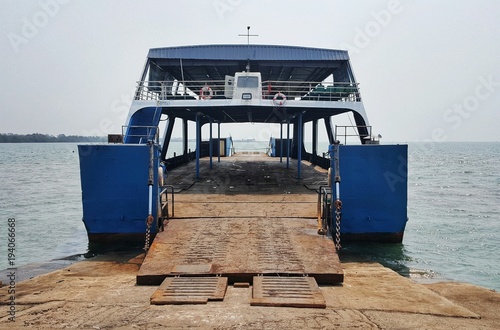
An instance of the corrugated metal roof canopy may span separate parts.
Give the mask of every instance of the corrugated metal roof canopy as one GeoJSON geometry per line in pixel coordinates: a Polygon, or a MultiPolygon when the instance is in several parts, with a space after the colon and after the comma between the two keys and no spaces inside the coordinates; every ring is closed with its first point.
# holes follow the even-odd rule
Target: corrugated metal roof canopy
{"type": "Polygon", "coordinates": [[[290,46],[264,45],[199,45],[195,46],[187,46],[159,48],[150,49],[148,57],[156,59],[179,59],[228,60],[236,60],[279,61],[324,61],[347,60],[349,59],[347,51],[341,50],[336,50],[290,46]]]}
{"type": "Polygon", "coordinates": [[[148,56],[150,80],[168,80],[172,79],[197,80],[224,80],[226,75],[232,75],[236,72],[245,71],[249,63],[251,71],[261,72],[263,81],[270,80],[305,81],[321,81],[336,71],[339,77],[346,77],[350,75],[347,73],[349,57],[347,51],[304,47],[268,45],[198,45],[196,46],[187,46],[150,49],[148,56]]]}

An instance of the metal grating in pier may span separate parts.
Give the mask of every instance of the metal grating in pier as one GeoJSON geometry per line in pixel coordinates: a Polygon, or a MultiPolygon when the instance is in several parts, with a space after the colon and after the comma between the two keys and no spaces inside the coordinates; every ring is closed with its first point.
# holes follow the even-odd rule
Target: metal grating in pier
{"type": "Polygon", "coordinates": [[[290,307],[325,308],[326,308],[326,302],[314,278],[310,277],[293,277],[259,276],[253,278],[253,295],[251,303],[252,306],[267,306],[290,307]]]}
{"type": "Polygon", "coordinates": [[[151,297],[151,304],[157,305],[176,304],[205,304],[209,301],[219,301],[224,299],[227,286],[227,278],[223,277],[176,277],[172,278],[166,278],[160,286],[151,297]]]}

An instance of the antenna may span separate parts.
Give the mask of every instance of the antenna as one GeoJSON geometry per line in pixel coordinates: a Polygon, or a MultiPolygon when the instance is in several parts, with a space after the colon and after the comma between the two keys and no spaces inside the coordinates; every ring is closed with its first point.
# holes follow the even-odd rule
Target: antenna
{"type": "Polygon", "coordinates": [[[251,37],[255,36],[255,37],[259,35],[254,35],[250,34],[250,26],[247,26],[247,34],[240,34],[237,36],[246,36],[247,38],[248,57],[248,62],[246,68],[247,72],[251,71],[250,70],[250,47],[249,49],[250,41],[250,37],[253,36],[251,37]]]}
{"type": "Polygon", "coordinates": [[[250,26],[247,26],[247,34],[238,34],[238,36],[246,36],[247,38],[247,44],[249,47],[250,40],[251,35],[252,37],[255,36],[255,37],[259,35],[254,35],[250,34],[250,26]]]}

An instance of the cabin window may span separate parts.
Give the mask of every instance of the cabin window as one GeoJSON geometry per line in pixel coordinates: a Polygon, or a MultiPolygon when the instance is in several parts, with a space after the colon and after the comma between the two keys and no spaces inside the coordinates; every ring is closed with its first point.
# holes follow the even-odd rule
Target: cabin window
{"type": "Polygon", "coordinates": [[[258,87],[258,77],[254,76],[239,76],[237,82],[237,87],[240,88],[254,88],[258,87]]]}

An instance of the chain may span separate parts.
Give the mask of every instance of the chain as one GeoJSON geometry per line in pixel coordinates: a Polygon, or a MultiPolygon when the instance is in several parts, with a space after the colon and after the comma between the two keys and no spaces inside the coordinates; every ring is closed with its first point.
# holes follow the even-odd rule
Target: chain
{"type": "Polygon", "coordinates": [[[147,252],[150,246],[150,236],[151,226],[154,221],[152,214],[152,189],[154,182],[153,166],[154,160],[154,143],[151,139],[149,142],[148,140],[149,152],[149,173],[148,178],[149,200],[149,214],[146,220],[146,233],[144,250],[147,252]]]}
{"type": "Polygon", "coordinates": [[[336,220],[336,232],[335,243],[336,249],[338,252],[341,248],[340,239],[340,229],[341,215],[342,203],[340,199],[340,184],[341,180],[340,176],[339,147],[340,143],[337,139],[335,142],[334,140],[333,151],[332,155],[335,177],[334,179],[335,183],[335,187],[336,191],[335,195],[336,199],[334,203],[335,208],[336,220]]]}
{"type": "Polygon", "coordinates": [[[149,215],[146,221],[146,230],[145,243],[144,250],[147,252],[149,250],[150,244],[150,234],[151,226],[153,222],[154,218],[153,219],[152,215],[149,215]]]}
{"type": "Polygon", "coordinates": [[[340,239],[340,231],[341,213],[342,203],[340,200],[336,200],[335,202],[336,226],[336,230],[335,245],[338,252],[341,248],[340,239]]]}

